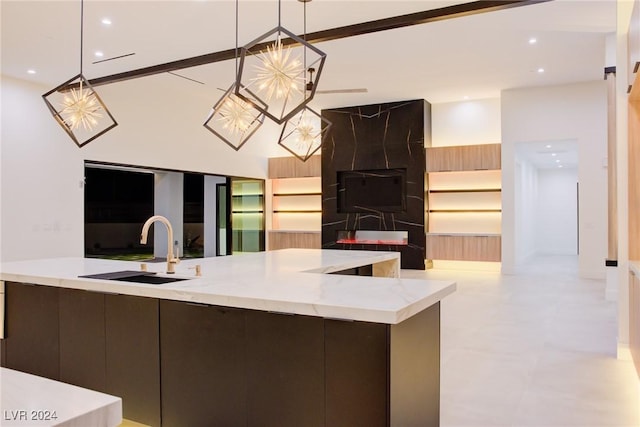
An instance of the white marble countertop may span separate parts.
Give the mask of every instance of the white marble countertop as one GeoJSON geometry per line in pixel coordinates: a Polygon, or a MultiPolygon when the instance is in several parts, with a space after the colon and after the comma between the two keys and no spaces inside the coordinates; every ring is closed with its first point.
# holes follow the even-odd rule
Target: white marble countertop
{"type": "Polygon", "coordinates": [[[44,427],[48,426],[69,427],[116,427],[122,422],[122,403],[121,398],[9,369],[0,368],[0,426],[7,427],[44,427]]]}
{"type": "MultiPolygon", "coordinates": [[[[436,303],[456,289],[455,282],[409,279],[368,277],[325,274],[394,259],[400,260],[398,252],[303,249],[287,249],[283,250],[210,258],[183,260],[176,267],[176,277],[189,277],[189,280],[157,285],[82,278],[77,276],[125,270],[139,270],[141,263],[83,258],[67,258],[21,261],[0,264],[0,280],[20,282],[94,291],[132,295],[249,309],[391,324],[397,324],[436,303]],[[195,277],[193,266],[201,265],[202,277],[195,277]]],[[[148,263],[148,270],[161,274],[165,271],[166,263],[148,263]]]]}

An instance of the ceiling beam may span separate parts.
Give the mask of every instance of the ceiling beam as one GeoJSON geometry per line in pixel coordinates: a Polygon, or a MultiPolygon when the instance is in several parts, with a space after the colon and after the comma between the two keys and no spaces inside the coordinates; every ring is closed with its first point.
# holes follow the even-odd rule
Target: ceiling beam
{"type": "MultiPolygon", "coordinates": [[[[311,43],[317,43],[416,25],[512,8],[547,2],[552,0],[480,0],[398,16],[324,30],[306,34],[306,40],[311,43]]],[[[96,86],[129,80],[213,63],[228,60],[235,58],[235,48],[225,50],[156,65],[96,78],[89,81],[91,85],[96,86]]],[[[264,50],[270,42],[266,42],[256,45],[257,50],[264,50]]],[[[281,43],[288,45],[295,43],[291,38],[284,38],[281,43]]]]}

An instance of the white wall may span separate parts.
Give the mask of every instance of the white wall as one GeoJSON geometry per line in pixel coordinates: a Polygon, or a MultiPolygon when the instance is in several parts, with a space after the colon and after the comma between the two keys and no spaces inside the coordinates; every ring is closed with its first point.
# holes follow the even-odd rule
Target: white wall
{"type": "Polygon", "coordinates": [[[457,102],[436,104],[432,104],[432,146],[471,145],[497,143],[501,143],[500,106],[500,98],[495,98],[488,99],[472,100],[457,102]]]}
{"type": "Polygon", "coordinates": [[[83,256],[83,183],[84,167],[81,154],[76,145],[58,126],[49,113],[40,95],[45,92],[44,88],[12,80],[2,79],[2,114],[0,148],[0,248],[0,256],[3,261],[7,260],[62,256],[83,256]]]}
{"type": "Polygon", "coordinates": [[[604,262],[607,251],[607,177],[603,162],[607,156],[606,147],[606,86],[604,80],[567,85],[508,90],[502,93],[502,170],[503,220],[502,261],[503,272],[508,273],[516,272],[527,256],[516,243],[523,232],[516,226],[515,161],[515,146],[518,142],[575,139],[578,143],[579,166],[578,175],[581,190],[579,230],[580,238],[579,272],[582,277],[595,278],[605,278],[604,262]]]}
{"type": "MultiPolygon", "coordinates": [[[[535,254],[537,250],[536,243],[536,231],[535,226],[537,222],[536,213],[536,204],[538,200],[538,171],[527,159],[517,159],[515,163],[515,176],[513,184],[516,190],[514,204],[516,214],[516,229],[519,230],[518,237],[515,243],[517,252],[521,254],[524,261],[535,254]]],[[[504,225],[503,228],[503,240],[510,237],[504,235],[504,225]]]]}
{"type": "MultiPolygon", "coordinates": [[[[183,238],[184,229],[183,225],[184,221],[184,174],[176,172],[156,172],[154,175],[154,215],[160,215],[166,217],[172,226],[173,237],[171,244],[174,251],[174,256],[181,257],[184,243],[183,238]]],[[[150,231],[153,235],[153,249],[154,257],[159,258],[166,258],[168,254],[168,231],[166,226],[159,222],[155,222],[150,231]]]]}
{"type": "Polygon", "coordinates": [[[250,141],[237,153],[204,128],[202,124],[213,101],[209,92],[197,99],[187,98],[182,91],[163,90],[163,80],[172,76],[160,75],[98,87],[98,92],[120,125],[80,150],[52,118],[41,97],[49,88],[2,76],[2,114],[0,152],[0,203],[1,259],[5,261],[34,258],[83,255],[83,185],[84,159],[215,174],[265,178],[267,170],[267,156],[280,154],[277,144],[278,128],[266,123],[266,130],[250,141]]]}
{"type": "Polygon", "coordinates": [[[573,255],[577,254],[577,191],[578,173],[577,169],[568,169],[538,169],[538,197],[536,205],[536,214],[535,233],[537,253],[544,254],[573,255]]]}

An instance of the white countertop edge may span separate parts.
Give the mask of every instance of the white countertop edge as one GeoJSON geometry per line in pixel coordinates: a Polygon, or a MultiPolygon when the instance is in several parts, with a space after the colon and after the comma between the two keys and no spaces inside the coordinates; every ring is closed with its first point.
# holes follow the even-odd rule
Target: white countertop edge
{"type": "MultiPolygon", "coordinates": [[[[140,263],[121,261],[95,260],[79,258],[36,260],[3,264],[0,280],[106,293],[127,295],[237,308],[338,319],[393,324],[399,323],[439,301],[456,290],[456,283],[446,281],[337,275],[326,275],[332,272],[392,260],[399,260],[400,254],[396,252],[346,251],[353,255],[335,257],[335,251],[318,252],[300,250],[293,252],[259,256],[241,255],[236,258],[226,257],[184,261],[180,263],[176,275],[188,280],[160,285],[155,285],[83,278],[78,275],[125,270],[137,270],[140,263]],[[203,277],[195,277],[189,267],[202,262],[203,277]],[[254,264],[261,259],[266,260],[263,264],[254,264]]],[[[161,273],[165,267],[164,263],[148,264],[149,269],[161,273]]]]}
{"type": "MultiPolygon", "coordinates": [[[[2,386],[1,408],[2,416],[0,423],[3,427],[15,426],[16,427],[34,426],[80,427],[93,426],[116,427],[122,423],[122,399],[118,397],[60,382],[7,368],[0,368],[0,375],[2,386]],[[31,411],[56,411],[56,419],[44,420],[33,420],[31,411]],[[26,420],[19,420],[7,419],[7,414],[12,415],[11,411],[26,411],[26,420]]],[[[13,412],[14,417],[18,413],[13,412]]]]}

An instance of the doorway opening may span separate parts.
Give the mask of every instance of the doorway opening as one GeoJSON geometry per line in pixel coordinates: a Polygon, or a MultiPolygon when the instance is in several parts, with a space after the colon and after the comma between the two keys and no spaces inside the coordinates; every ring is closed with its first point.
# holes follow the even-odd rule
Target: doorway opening
{"type": "Polygon", "coordinates": [[[525,142],[516,144],[515,190],[516,252],[522,264],[527,264],[533,257],[546,256],[578,256],[578,215],[579,205],[578,182],[578,148],[576,140],[525,142]]]}

